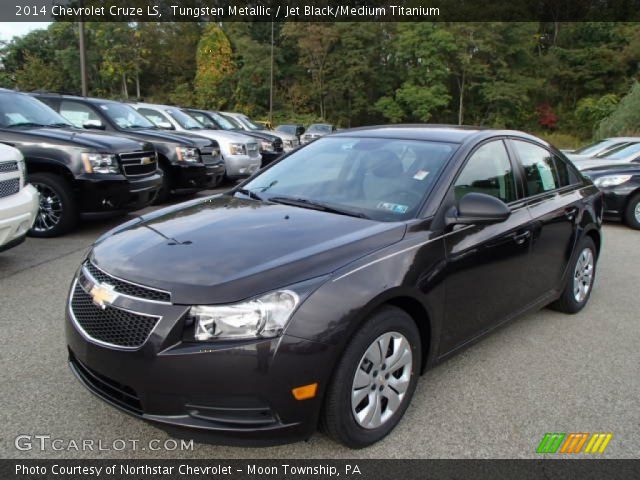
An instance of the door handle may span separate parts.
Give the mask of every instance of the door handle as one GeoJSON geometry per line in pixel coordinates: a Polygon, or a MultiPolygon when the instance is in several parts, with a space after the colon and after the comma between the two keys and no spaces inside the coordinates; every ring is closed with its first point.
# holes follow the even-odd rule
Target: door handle
{"type": "Polygon", "coordinates": [[[575,218],[578,211],[578,209],[577,207],[573,207],[565,210],[565,215],[568,220],[573,221],[575,218]]]}
{"type": "Polygon", "coordinates": [[[532,231],[528,230],[524,232],[519,234],[514,235],[513,238],[514,242],[518,245],[521,245],[525,243],[531,236],[531,232],[532,231]]]}

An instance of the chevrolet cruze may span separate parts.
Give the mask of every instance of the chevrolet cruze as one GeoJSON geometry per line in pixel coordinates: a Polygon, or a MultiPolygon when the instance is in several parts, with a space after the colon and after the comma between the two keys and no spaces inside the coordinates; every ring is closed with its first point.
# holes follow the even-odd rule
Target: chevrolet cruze
{"type": "Polygon", "coordinates": [[[310,437],[318,426],[333,438],[352,448],[364,447],[385,437],[397,424],[410,404],[420,374],[514,317],[549,305],[566,313],[578,313],[589,300],[601,247],[602,194],[557,150],[541,140],[520,132],[432,126],[393,126],[348,130],[316,141],[282,158],[229,192],[159,210],[130,221],[100,237],[76,273],[68,299],[66,334],[71,368],[81,382],[101,399],[131,414],[174,431],[197,430],[216,441],[283,442],[310,437]]]}

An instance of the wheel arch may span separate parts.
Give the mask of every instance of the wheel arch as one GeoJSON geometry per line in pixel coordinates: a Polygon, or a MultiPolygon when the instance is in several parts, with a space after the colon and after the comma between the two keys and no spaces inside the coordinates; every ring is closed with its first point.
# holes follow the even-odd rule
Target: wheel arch
{"type": "Polygon", "coordinates": [[[30,161],[26,162],[27,174],[27,182],[29,174],[40,173],[49,173],[61,176],[63,178],[71,185],[75,178],[72,172],[65,166],[58,162],[50,161],[43,161],[39,160],[37,161],[30,161]]]}

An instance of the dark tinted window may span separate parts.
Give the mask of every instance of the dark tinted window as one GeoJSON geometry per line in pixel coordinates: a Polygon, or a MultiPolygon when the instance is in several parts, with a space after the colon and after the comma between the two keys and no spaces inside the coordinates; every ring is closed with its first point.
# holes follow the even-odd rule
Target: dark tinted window
{"type": "Polygon", "coordinates": [[[577,175],[574,172],[567,164],[565,160],[557,156],[554,156],[555,163],[558,174],[558,182],[560,187],[568,186],[577,183],[578,179],[577,175]]]}
{"type": "Polygon", "coordinates": [[[528,195],[531,196],[550,191],[559,188],[561,184],[554,160],[553,154],[543,148],[528,142],[513,140],[513,145],[524,168],[525,180],[528,195]]]}
{"type": "Polygon", "coordinates": [[[455,184],[455,194],[457,200],[472,192],[487,194],[498,198],[507,203],[517,200],[517,196],[513,171],[506,149],[502,141],[492,141],[482,146],[474,152],[462,171],[455,184]]]}

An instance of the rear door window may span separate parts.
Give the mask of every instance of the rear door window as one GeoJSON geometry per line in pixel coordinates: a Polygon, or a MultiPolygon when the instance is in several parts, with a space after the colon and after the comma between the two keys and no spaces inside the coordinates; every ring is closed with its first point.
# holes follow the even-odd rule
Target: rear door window
{"type": "Polygon", "coordinates": [[[512,140],[512,145],[516,151],[523,168],[524,174],[524,181],[528,196],[532,196],[551,191],[556,189],[563,185],[554,160],[554,155],[546,149],[528,142],[516,140],[512,140]]]}

